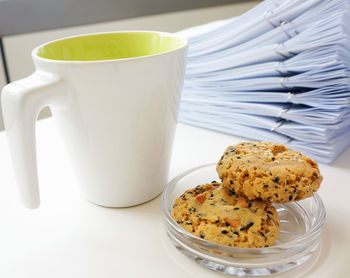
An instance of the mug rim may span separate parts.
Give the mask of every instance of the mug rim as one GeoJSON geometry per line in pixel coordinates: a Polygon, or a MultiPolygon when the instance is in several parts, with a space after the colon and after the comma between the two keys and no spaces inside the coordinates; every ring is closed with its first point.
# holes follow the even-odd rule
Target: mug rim
{"type": "Polygon", "coordinates": [[[144,59],[149,57],[153,57],[163,55],[188,47],[188,40],[183,36],[173,33],[166,32],[160,31],[138,30],[124,30],[120,31],[111,31],[101,32],[87,33],[69,36],[64,37],[46,42],[34,48],[31,53],[33,59],[38,60],[43,62],[63,64],[71,63],[76,64],[104,63],[108,62],[119,61],[126,61],[144,59]],[[39,49],[45,46],[55,42],[62,41],[68,39],[89,36],[107,34],[119,34],[121,33],[151,33],[175,37],[181,40],[182,44],[175,48],[162,52],[153,54],[134,57],[124,58],[111,59],[99,60],[83,61],[75,60],[62,60],[50,59],[38,56],[39,49]]]}

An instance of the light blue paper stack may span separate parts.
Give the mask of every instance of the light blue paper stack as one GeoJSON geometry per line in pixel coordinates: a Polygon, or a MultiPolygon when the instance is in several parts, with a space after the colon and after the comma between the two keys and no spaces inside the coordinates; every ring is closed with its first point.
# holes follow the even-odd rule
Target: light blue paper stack
{"type": "Polygon", "coordinates": [[[180,32],[189,39],[190,47],[179,121],[197,126],[253,139],[280,142],[305,153],[320,162],[331,163],[350,143],[350,0],[267,0],[240,17],[191,28],[180,32]]]}

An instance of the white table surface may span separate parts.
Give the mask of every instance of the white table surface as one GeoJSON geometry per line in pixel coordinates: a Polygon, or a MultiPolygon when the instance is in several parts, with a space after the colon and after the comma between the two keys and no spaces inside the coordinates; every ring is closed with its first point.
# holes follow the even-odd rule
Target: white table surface
{"type": "MultiPolygon", "coordinates": [[[[25,209],[19,202],[14,182],[6,138],[4,132],[0,132],[0,278],[69,278],[152,277],[199,277],[203,278],[224,276],[203,268],[185,257],[169,243],[162,222],[159,197],[145,204],[131,208],[117,209],[103,208],[87,202],[80,195],[75,177],[69,166],[68,156],[60,142],[50,119],[38,121],[37,128],[39,175],[42,203],[38,210],[25,209]]],[[[319,278],[325,277],[340,278],[350,277],[350,148],[332,165],[320,165],[324,180],[319,193],[325,204],[327,212],[327,219],[322,237],[322,246],[318,263],[302,277],[319,278]]],[[[243,139],[185,125],[178,124],[170,173],[170,179],[187,169],[206,163],[217,161],[225,147],[243,139]]],[[[300,270],[282,277],[296,277],[300,270]]]]}

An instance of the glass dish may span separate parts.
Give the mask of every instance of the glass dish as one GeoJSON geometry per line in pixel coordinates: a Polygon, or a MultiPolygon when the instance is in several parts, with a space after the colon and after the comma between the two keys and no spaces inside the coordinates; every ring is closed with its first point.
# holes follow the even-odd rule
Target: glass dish
{"type": "Polygon", "coordinates": [[[262,276],[276,274],[288,271],[307,263],[315,262],[312,258],[319,245],[321,232],[325,221],[326,214],[324,206],[320,198],[316,192],[313,197],[301,201],[282,204],[274,204],[279,216],[281,223],[281,230],[278,238],[272,246],[265,248],[243,248],[226,246],[210,242],[193,235],[181,227],[171,216],[171,212],[174,201],[178,197],[186,190],[201,184],[209,183],[214,180],[219,180],[216,171],[216,164],[212,163],[195,168],[187,171],[173,179],[167,186],[162,195],[162,210],[165,221],[165,225],[168,235],[175,246],[184,254],[203,266],[213,270],[227,274],[241,276],[262,276]]]}

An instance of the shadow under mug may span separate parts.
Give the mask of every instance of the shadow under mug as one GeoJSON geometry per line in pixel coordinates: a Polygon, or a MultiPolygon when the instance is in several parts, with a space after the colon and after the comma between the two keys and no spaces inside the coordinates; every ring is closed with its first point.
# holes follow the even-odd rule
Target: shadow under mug
{"type": "Polygon", "coordinates": [[[39,113],[44,107],[49,106],[56,126],[68,151],[83,192],[88,200],[99,205],[111,207],[124,207],[140,204],[153,198],[159,194],[167,183],[169,166],[184,75],[187,46],[187,40],[174,34],[149,31],[126,31],[120,32],[91,34],[66,38],[47,43],[34,49],[32,55],[36,71],[28,77],[5,86],[2,92],[3,115],[17,184],[23,204],[29,208],[37,208],[40,202],[37,173],[35,139],[35,122],[39,113]]]}

